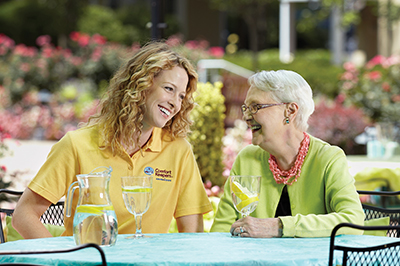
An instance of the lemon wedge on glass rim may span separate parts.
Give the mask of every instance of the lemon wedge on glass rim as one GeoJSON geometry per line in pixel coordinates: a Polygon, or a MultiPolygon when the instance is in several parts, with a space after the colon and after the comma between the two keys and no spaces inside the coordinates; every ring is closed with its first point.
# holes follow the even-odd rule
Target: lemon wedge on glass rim
{"type": "Polygon", "coordinates": [[[232,188],[231,186],[232,193],[234,193],[241,201],[240,203],[236,205],[236,207],[239,212],[250,204],[254,202],[259,200],[258,195],[256,194],[251,193],[248,189],[242,186],[241,185],[241,184],[235,181],[232,182],[232,188]]]}
{"type": "Polygon", "coordinates": [[[122,191],[126,193],[130,193],[147,192],[151,192],[152,188],[148,187],[144,187],[134,186],[132,187],[126,187],[122,188],[122,191]]]}

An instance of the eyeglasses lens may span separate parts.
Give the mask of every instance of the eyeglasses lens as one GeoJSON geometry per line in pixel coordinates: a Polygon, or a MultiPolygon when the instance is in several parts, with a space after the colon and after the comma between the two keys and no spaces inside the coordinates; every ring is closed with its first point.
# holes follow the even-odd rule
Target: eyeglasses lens
{"type": "Polygon", "coordinates": [[[250,105],[249,107],[249,111],[253,114],[255,114],[258,110],[257,106],[255,105],[250,105]]]}

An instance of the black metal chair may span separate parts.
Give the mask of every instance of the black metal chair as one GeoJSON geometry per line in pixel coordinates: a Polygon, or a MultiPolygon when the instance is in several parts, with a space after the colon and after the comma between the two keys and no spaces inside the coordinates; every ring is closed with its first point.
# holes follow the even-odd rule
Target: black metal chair
{"type": "MultiPolygon", "coordinates": [[[[65,202],[61,201],[55,204],[51,204],[49,207],[43,214],[40,218],[41,222],[45,224],[58,225],[64,225],[64,203],[65,202]]],[[[21,191],[16,191],[5,189],[0,189],[0,195],[16,196],[14,197],[14,201],[15,200],[19,199],[23,192],[21,191]]],[[[14,209],[4,208],[0,208],[0,214],[4,212],[6,216],[12,216],[14,209]]],[[[5,241],[3,227],[2,223],[0,221],[0,243],[4,243],[5,241]]]]}
{"type": "MultiPolygon", "coordinates": [[[[343,266],[350,265],[354,266],[371,265],[390,266],[399,265],[400,259],[400,240],[384,244],[366,247],[354,247],[335,245],[335,237],[338,230],[343,227],[347,227],[360,230],[385,230],[389,231],[393,230],[396,231],[400,230],[400,226],[364,226],[347,223],[341,223],[333,228],[330,238],[329,261],[328,265],[330,266],[334,265],[334,250],[342,251],[343,256],[342,261],[337,263],[343,266]]],[[[392,237],[387,239],[393,239],[392,237]]]]}
{"type": "MultiPolygon", "coordinates": [[[[107,263],[105,254],[103,250],[99,245],[93,243],[89,243],[87,244],[83,244],[72,248],[56,250],[52,250],[30,251],[0,251],[0,256],[9,255],[24,255],[45,254],[66,253],[67,253],[76,251],[88,248],[94,248],[99,251],[101,258],[102,263],[99,265],[106,266],[107,266],[107,263]]],[[[0,263],[2,265],[16,266],[17,265],[38,265],[40,264],[18,263],[0,263]]]]}
{"type": "MultiPolygon", "coordinates": [[[[363,203],[362,205],[365,215],[365,220],[369,220],[374,219],[385,217],[390,217],[390,225],[400,225],[400,208],[387,208],[374,206],[363,203]]],[[[360,190],[357,192],[361,195],[375,195],[380,196],[384,198],[393,197],[398,198],[396,197],[400,195],[400,191],[366,191],[360,190]]],[[[393,237],[400,237],[400,230],[388,230],[388,236],[393,237]]],[[[385,202],[385,200],[382,201],[385,202]]]]}

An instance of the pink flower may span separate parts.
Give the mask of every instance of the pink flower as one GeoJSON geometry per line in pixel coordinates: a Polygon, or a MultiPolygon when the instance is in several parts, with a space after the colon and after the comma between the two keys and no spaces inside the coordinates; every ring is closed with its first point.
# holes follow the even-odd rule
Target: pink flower
{"type": "Polygon", "coordinates": [[[369,61],[366,65],[367,70],[368,69],[372,69],[375,66],[379,64],[383,64],[384,63],[386,59],[385,57],[381,55],[378,55],[376,56],[369,61]]]}
{"type": "Polygon", "coordinates": [[[335,100],[336,104],[343,104],[344,101],[346,97],[343,93],[342,93],[338,95],[335,100]]]}
{"type": "Polygon", "coordinates": [[[197,47],[197,42],[192,40],[191,41],[187,41],[185,44],[185,48],[186,47],[190,49],[196,49],[197,47]]]}
{"type": "Polygon", "coordinates": [[[72,55],[72,53],[70,49],[64,49],[62,52],[62,56],[65,58],[70,58],[72,55]]]}
{"type": "Polygon", "coordinates": [[[354,63],[350,62],[345,62],[343,65],[344,69],[347,71],[353,72],[357,70],[354,63]]]}
{"type": "Polygon", "coordinates": [[[202,49],[207,49],[208,46],[209,48],[209,42],[206,40],[200,40],[198,43],[198,44],[197,48],[202,49]]]}
{"type": "Polygon", "coordinates": [[[0,167],[3,172],[6,172],[7,170],[6,166],[3,165],[0,167]]]}
{"type": "Polygon", "coordinates": [[[42,54],[45,58],[51,58],[53,54],[53,49],[49,47],[45,47],[44,49],[43,47],[42,54]]]}
{"type": "Polygon", "coordinates": [[[343,73],[340,78],[342,80],[353,80],[356,76],[351,72],[347,71],[343,73]]]}
{"type": "Polygon", "coordinates": [[[81,47],[84,47],[88,45],[90,40],[90,36],[86,34],[82,34],[79,36],[78,43],[81,47]]]}
{"type": "Polygon", "coordinates": [[[79,32],[73,31],[75,32],[71,32],[70,35],[70,39],[73,41],[77,42],[79,40],[80,34],[79,32]]]}
{"type": "MultiPolygon", "coordinates": [[[[70,39],[73,41],[78,42],[78,44],[82,47],[84,47],[88,45],[91,38],[88,34],[77,32],[71,32],[70,35],[70,39]]],[[[96,36],[94,39],[94,40],[99,41],[98,37],[96,36]]]]}
{"type": "Polygon", "coordinates": [[[99,61],[102,55],[102,48],[100,47],[96,47],[93,51],[91,57],[91,59],[95,62],[99,61]]]}
{"type": "Polygon", "coordinates": [[[387,57],[386,63],[387,67],[398,64],[400,64],[400,56],[398,55],[394,55],[390,56],[388,59],[387,57]]]}
{"type": "Polygon", "coordinates": [[[398,95],[393,95],[391,98],[393,102],[400,102],[400,94],[396,94],[398,95]]]}
{"type": "Polygon", "coordinates": [[[169,37],[166,42],[167,44],[173,47],[175,47],[181,44],[181,38],[177,35],[173,35],[169,37]]]}
{"type": "Polygon", "coordinates": [[[352,82],[347,81],[343,83],[342,88],[345,90],[349,90],[353,88],[354,88],[354,83],[352,82]]]}
{"type": "Polygon", "coordinates": [[[36,44],[39,46],[42,46],[49,45],[51,41],[51,37],[48,35],[41,35],[43,36],[39,36],[36,40],[36,44]]]}
{"type": "Polygon", "coordinates": [[[222,58],[224,55],[224,49],[221,47],[212,47],[209,49],[209,53],[213,56],[217,57],[218,58],[222,58]]]}
{"type": "Polygon", "coordinates": [[[80,57],[74,56],[73,58],[72,56],[71,62],[73,65],[78,66],[82,64],[82,59],[80,57]]]}
{"type": "Polygon", "coordinates": [[[13,48],[15,43],[14,40],[13,40],[7,36],[1,33],[0,34],[0,44],[2,44],[6,47],[9,48],[13,48]]]}
{"type": "Polygon", "coordinates": [[[216,196],[219,196],[220,191],[221,193],[221,188],[218,186],[213,186],[211,189],[212,194],[216,196]]]}
{"type": "Polygon", "coordinates": [[[389,83],[388,82],[384,82],[383,81],[382,86],[383,91],[388,92],[392,91],[391,90],[391,87],[389,83]]]}
{"type": "Polygon", "coordinates": [[[24,55],[26,53],[27,47],[23,44],[18,44],[15,48],[14,50],[14,54],[19,55],[24,55]]]}
{"type": "Polygon", "coordinates": [[[131,49],[132,51],[136,51],[140,49],[140,44],[136,42],[132,44],[131,49]]]}
{"type": "Polygon", "coordinates": [[[18,44],[15,48],[13,52],[16,55],[18,55],[26,57],[34,57],[37,53],[37,49],[33,47],[27,47],[26,45],[22,44],[18,44]]]}
{"type": "Polygon", "coordinates": [[[94,34],[92,37],[92,41],[97,44],[102,45],[106,43],[106,39],[105,37],[100,35],[101,34],[94,34]]]}
{"type": "Polygon", "coordinates": [[[205,188],[211,189],[212,185],[212,182],[209,180],[208,180],[203,184],[205,188]]]}
{"type": "Polygon", "coordinates": [[[23,63],[20,65],[20,69],[25,72],[28,72],[30,69],[30,65],[29,64],[25,62],[26,63],[23,63]]]}
{"type": "Polygon", "coordinates": [[[373,81],[378,81],[381,77],[382,75],[380,71],[372,71],[370,72],[365,74],[365,78],[369,79],[373,81]]]}

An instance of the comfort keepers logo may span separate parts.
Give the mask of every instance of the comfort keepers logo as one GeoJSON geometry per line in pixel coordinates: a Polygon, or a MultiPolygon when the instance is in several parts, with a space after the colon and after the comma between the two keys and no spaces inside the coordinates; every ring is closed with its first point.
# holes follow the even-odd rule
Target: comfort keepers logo
{"type": "Polygon", "coordinates": [[[172,175],[172,171],[170,170],[156,168],[154,174],[156,178],[156,180],[162,181],[171,182],[173,177],[172,175]]]}

